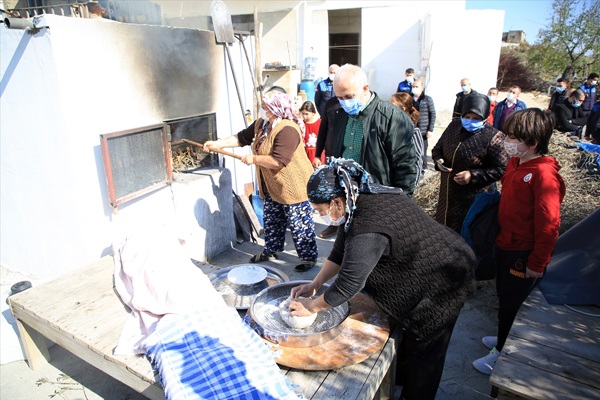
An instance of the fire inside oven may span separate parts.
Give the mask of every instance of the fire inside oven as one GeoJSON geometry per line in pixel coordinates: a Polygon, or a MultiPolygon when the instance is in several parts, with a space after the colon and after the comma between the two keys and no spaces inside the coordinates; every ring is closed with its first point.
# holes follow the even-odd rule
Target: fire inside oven
{"type": "Polygon", "coordinates": [[[188,117],[166,121],[170,128],[171,136],[171,147],[173,172],[191,172],[199,169],[208,168],[214,168],[219,166],[218,154],[211,154],[203,152],[199,146],[210,140],[217,140],[216,123],[216,114],[210,114],[188,117]]]}

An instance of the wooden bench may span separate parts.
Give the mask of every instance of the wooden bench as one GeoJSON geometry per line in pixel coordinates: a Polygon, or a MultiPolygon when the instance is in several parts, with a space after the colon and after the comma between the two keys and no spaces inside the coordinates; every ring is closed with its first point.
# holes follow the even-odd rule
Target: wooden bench
{"type": "MultiPolygon", "coordinates": [[[[95,367],[152,399],[164,399],[163,389],[157,382],[149,361],[144,356],[114,356],[113,350],[117,343],[128,312],[114,289],[113,278],[114,265],[112,256],[107,256],[93,264],[52,281],[9,297],[10,308],[16,319],[23,346],[30,368],[35,369],[50,361],[46,338],[54,342],[95,367]]],[[[363,362],[334,371],[304,371],[282,368],[292,383],[298,384],[307,399],[361,399],[368,400],[381,397],[386,399],[393,389],[392,378],[395,373],[396,345],[397,330],[388,340],[382,349],[363,362]]]]}
{"type": "Polygon", "coordinates": [[[600,319],[572,311],[561,305],[550,305],[539,289],[535,289],[522,306],[512,327],[503,352],[496,364],[490,379],[493,389],[491,394],[499,399],[569,399],[600,399],[600,319]]]}

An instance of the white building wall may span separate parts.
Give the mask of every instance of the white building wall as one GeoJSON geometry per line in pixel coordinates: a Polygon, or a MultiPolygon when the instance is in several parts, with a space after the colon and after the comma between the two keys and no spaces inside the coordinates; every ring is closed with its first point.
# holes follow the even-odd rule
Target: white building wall
{"type": "Polygon", "coordinates": [[[434,99],[437,108],[441,110],[452,110],[456,96],[460,89],[460,79],[469,78],[473,89],[486,95],[488,89],[496,85],[497,71],[501,45],[501,37],[504,18],[504,11],[498,10],[456,10],[452,12],[438,13],[431,13],[429,27],[431,38],[430,73],[430,82],[425,92],[434,99]]]}
{"type": "Polygon", "coordinates": [[[362,12],[361,63],[363,69],[367,74],[371,88],[384,100],[388,100],[395,91],[400,81],[404,79],[404,72],[407,68],[411,67],[418,71],[420,58],[420,32],[421,26],[419,9],[416,4],[407,1],[405,6],[364,8],[362,12]]]}
{"type": "MultiPolygon", "coordinates": [[[[172,189],[167,187],[120,206],[116,215],[109,203],[99,135],[157,124],[169,119],[217,111],[217,129],[220,136],[227,136],[244,128],[243,119],[228,63],[222,48],[203,49],[184,41],[199,36],[193,31],[74,18],[47,16],[41,24],[51,26],[34,35],[22,30],[10,30],[0,25],[0,113],[0,158],[2,165],[0,169],[0,236],[1,262],[4,267],[43,279],[55,277],[91,262],[111,252],[110,246],[118,224],[112,221],[161,220],[172,221],[175,212],[172,189]],[[168,48],[141,40],[137,46],[125,42],[156,35],[174,41],[168,48]],[[216,64],[209,73],[200,65],[205,57],[213,58],[216,64]],[[184,64],[186,70],[176,70],[184,64]]],[[[252,104],[252,90],[247,67],[244,78],[240,48],[232,45],[232,57],[241,83],[251,87],[241,90],[250,95],[246,102],[252,104]]],[[[252,167],[239,167],[229,158],[224,162],[232,171],[243,194],[243,183],[252,181],[252,167]]],[[[201,258],[202,250],[195,248],[192,253],[201,258]]],[[[249,149],[238,149],[243,154],[249,149]]]]}

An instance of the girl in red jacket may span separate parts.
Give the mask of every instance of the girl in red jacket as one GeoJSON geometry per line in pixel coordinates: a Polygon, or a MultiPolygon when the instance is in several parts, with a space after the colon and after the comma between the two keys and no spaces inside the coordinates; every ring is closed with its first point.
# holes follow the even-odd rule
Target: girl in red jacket
{"type": "Polygon", "coordinates": [[[502,182],[502,191],[498,213],[499,232],[495,242],[496,286],[499,299],[498,326],[497,336],[487,336],[482,339],[483,344],[492,350],[489,354],[473,362],[473,365],[479,372],[490,375],[504,345],[513,322],[520,307],[543,275],[546,267],[550,260],[557,239],[560,222],[560,206],[565,194],[565,183],[559,174],[560,166],[554,158],[547,156],[549,140],[553,132],[554,122],[552,115],[537,108],[531,108],[513,113],[505,122],[504,129],[506,136],[504,144],[506,151],[510,157],[502,182]]]}

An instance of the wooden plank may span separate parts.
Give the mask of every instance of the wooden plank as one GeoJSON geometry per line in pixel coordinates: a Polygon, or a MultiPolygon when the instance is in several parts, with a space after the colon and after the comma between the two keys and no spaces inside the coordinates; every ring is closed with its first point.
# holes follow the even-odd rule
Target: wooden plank
{"type": "Polygon", "coordinates": [[[38,332],[25,325],[19,320],[17,320],[17,325],[26,359],[30,368],[34,370],[42,367],[48,363],[51,359],[48,349],[45,337],[38,332]]]}
{"type": "Polygon", "coordinates": [[[491,384],[501,389],[526,399],[553,400],[572,400],[577,399],[596,400],[600,399],[600,390],[586,385],[578,384],[574,385],[573,381],[547,371],[536,368],[502,355],[499,359],[490,378],[491,384]]]}
{"type": "Polygon", "coordinates": [[[524,339],[566,352],[600,362],[600,323],[600,319],[587,316],[573,312],[560,305],[552,305],[548,304],[539,289],[535,289],[521,308],[510,331],[510,335],[524,339]]]}
{"type": "MultiPolygon", "coordinates": [[[[517,338],[510,338],[504,347],[511,352],[503,356],[529,367],[518,372],[522,377],[530,371],[536,376],[538,372],[537,368],[548,372],[572,381],[571,385],[576,385],[581,384],[590,386],[600,389],[600,363],[595,361],[532,342],[517,338]]],[[[518,371],[513,371],[513,375],[518,371]]],[[[532,375],[531,379],[536,378],[532,375]]]]}
{"type": "Polygon", "coordinates": [[[161,387],[156,383],[151,383],[141,378],[140,373],[120,366],[89,348],[84,344],[70,337],[52,329],[44,329],[44,326],[37,324],[29,327],[36,330],[54,342],[90,364],[141,393],[154,400],[164,400],[164,393],[161,387]]]}
{"type": "Polygon", "coordinates": [[[323,398],[319,396],[319,391],[323,383],[331,371],[304,371],[293,369],[288,369],[287,377],[293,384],[298,386],[301,390],[301,391],[307,399],[316,399],[323,398]]]}
{"type": "Polygon", "coordinates": [[[287,376],[291,382],[299,386],[306,397],[310,399],[321,400],[337,399],[342,400],[370,400],[375,397],[387,372],[395,361],[396,347],[395,337],[391,337],[383,348],[361,363],[355,364],[331,371],[311,371],[289,370],[287,376]]]}

